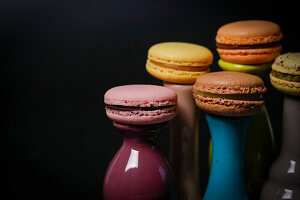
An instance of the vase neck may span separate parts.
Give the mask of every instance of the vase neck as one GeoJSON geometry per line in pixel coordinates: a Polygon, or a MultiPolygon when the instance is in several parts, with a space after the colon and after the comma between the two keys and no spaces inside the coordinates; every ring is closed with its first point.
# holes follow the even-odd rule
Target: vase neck
{"type": "Polygon", "coordinates": [[[300,97],[299,97],[287,95],[284,97],[283,110],[283,126],[282,137],[283,142],[282,151],[287,152],[294,154],[296,153],[299,154],[300,152],[300,147],[299,149],[300,141],[299,133],[300,127],[300,97]]]}
{"type": "Polygon", "coordinates": [[[228,142],[233,143],[237,142],[239,143],[244,142],[245,138],[247,135],[248,129],[252,120],[252,117],[241,117],[243,118],[226,117],[216,116],[207,114],[206,117],[208,123],[212,138],[212,140],[218,141],[221,140],[224,142],[228,142]],[[230,138],[227,141],[226,138],[230,138]],[[234,140],[229,140],[232,139],[234,140]]]}
{"type": "MultiPolygon", "coordinates": [[[[252,119],[252,117],[237,118],[229,117],[223,117],[215,116],[207,114],[206,116],[211,135],[212,139],[213,147],[213,160],[225,160],[224,164],[225,163],[231,165],[230,161],[232,159],[236,161],[243,158],[243,155],[248,129],[252,119]]],[[[242,164],[242,160],[240,160],[238,165],[242,164]]]]}
{"type": "Polygon", "coordinates": [[[244,152],[248,128],[251,122],[252,117],[239,118],[227,117],[223,117],[215,116],[207,114],[206,117],[212,138],[213,153],[212,158],[212,162],[210,176],[208,186],[205,194],[204,199],[222,199],[225,195],[229,199],[243,199],[247,198],[247,194],[244,180],[243,159],[244,152]]]}
{"type": "Polygon", "coordinates": [[[140,143],[147,141],[156,141],[156,137],[157,138],[159,133],[165,128],[167,127],[167,123],[163,123],[150,125],[136,125],[122,124],[117,122],[113,122],[114,126],[118,129],[123,136],[124,140],[124,142],[142,142],[140,143]]]}

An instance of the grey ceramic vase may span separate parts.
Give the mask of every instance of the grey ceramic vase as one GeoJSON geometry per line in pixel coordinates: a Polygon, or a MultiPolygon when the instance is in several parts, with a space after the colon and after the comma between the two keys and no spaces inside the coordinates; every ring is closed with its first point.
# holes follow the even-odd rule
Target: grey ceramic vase
{"type": "Polygon", "coordinates": [[[269,178],[262,190],[261,195],[262,200],[292,199],[299,200],[300,198],[300,97],[286,95],[284,99],[283,112],[283,125],[282,140],[281,151],[278,157],[273,164],[270,170],[269,178]]]}

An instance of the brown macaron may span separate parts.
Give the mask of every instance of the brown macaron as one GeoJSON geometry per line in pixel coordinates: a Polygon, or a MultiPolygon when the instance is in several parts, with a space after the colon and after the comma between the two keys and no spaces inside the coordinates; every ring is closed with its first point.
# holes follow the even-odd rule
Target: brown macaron
{"type": "Polygon", "coordinates": [[[217,115],[235,117],[239,117],[255,115],[259,111],[264,103],[262,96],[267,90],[262,79],[257,76],[249,74],[237,72],[222,71],[220,72],[215,72],[204,74],[198,77],[196,82],[193,87],[193,96],[198,107],[208,113],[217,115]]]}
{"type": "Polygon", "coordinates": [[[283,35],[279,26],[275,23],[269,21],[261,20],[247,20],[245,21],[239,21],[226,24],[219,28],[217,32],[216,41],[217,50],[222,60],[229,62],[240,64],[260,64],[272,62],[280,53],[282,48],[280,44],[280,41],[283,35]]]}

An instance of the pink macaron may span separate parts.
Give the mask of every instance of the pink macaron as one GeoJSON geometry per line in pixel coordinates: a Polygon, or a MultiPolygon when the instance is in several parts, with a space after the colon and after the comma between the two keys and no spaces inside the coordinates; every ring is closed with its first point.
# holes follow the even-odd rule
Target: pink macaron
{"type": "Polygon", "coordinates": [[[115,87],[107,91],[104,96],[104,101],[107,115],[110,119],[120,123],[138,125],[155,124],[165,122],[170,120],[176,116],[177,112],[177,96],[175,92],[165,87],[153,85],[126,85],[122,86],[115,87]]]}

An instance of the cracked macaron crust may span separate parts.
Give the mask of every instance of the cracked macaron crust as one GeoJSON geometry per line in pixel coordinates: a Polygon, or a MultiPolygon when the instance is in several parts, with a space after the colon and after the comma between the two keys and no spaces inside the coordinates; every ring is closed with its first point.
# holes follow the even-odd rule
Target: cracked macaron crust
{"type": "Polygon", "coordinates": [[[137,125],[156,124],[168,121],[175,117],[177,113],[177,96],[175,92],[165,87],[153,85],[126,85],[112,88],[105,93],[104,98],[105,107],[107,116],[112,120],[121,123],[137,125]]]}
{"type": "Polygon", "coordinates": [[[270,74],[270,80],[272,85],[278,90],[284,93],[297,96],[300,96],[300,52],[296,52],[298,53],[289,53],[283,54],[277,57],[274,62],[272,66],[272,70],[270,74]]]}
{"type": "Polygon", "coordinates": [[[260,111],[261,107],[264,103],[262,96],[266,91],[266,88],[263,83],[262,79],[257,76],[249,74],[238,72],[234,72],[222,71],[220,72],[214,72],[205,74],[198,77],[196,82],[193,87],[193,96],[198,107],[208,113],[217,115],[233,117],[241,117],[254,115],[260,111]]]}
{"type": "Polygon", "coordinates": [[[194,84],[198,76],[202,74],[206,73],[210,71],[209,67],[212,63],[213,59],[213,55],[211,51],[207,48],[203,46],[195,44],[190,43],[178,42],[164,42],[152,46],[148,52],[148,57],[146,65],[146,70],[153,76],[161,80],[168,82],[182,84],[194,84]]]}
{"type": "Polygon", "coordinates": [[[246,20],[244,21],[239,21],[226,24],[219,28],[217,32],[216,38],[216,42],[217,50],[222,60],[229,62],[241,64],[260,64],[272,62],[280,53],[282,48],[280,42],[283,35],[279,26],[275,23],[269,21],[261,20],[246,20]]]}

